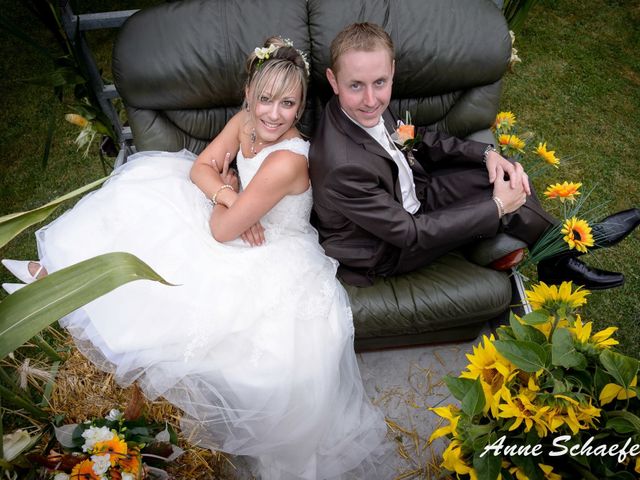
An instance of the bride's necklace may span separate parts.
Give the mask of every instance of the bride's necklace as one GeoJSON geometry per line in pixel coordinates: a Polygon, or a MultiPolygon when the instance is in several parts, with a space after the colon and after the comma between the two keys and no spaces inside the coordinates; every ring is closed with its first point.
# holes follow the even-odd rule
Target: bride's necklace
{"type": "Polygon", "coordinates": [[[255,156],[258,153],[256,148],[262,149],[261,147],[264,145],[271,144],[271,142],[265,142],[261,141],[257,142],[257,136],[255,126],[251,131],[249,135],[250,139],[250,150],[251,154],[255,156]]]}

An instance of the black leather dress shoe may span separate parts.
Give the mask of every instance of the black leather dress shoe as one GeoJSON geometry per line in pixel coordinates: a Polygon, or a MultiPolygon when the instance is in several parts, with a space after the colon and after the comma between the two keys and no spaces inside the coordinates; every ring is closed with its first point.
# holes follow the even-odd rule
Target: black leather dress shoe
{"type": "Polygon", "coordinates": [[[617,287],[623,285],[624,281],[623,274],[590,267],[574,257],[562,257],[544,260],[538,263],[538,277],[539,281],[549,284],[559,284],[565,281],[571,281],[577,285],[581,285],[585,288],[591,290],[602,290],[617,287]]]}
{"type": "Polygon", "coordinates": [[[595,245],[591,249],[607,247],[615,245],[621,241],[633,231],[640,223],[640,209],[634,208],[616,213],[607,217],[600,222],[592,225],[592,233],[595,245]]]}

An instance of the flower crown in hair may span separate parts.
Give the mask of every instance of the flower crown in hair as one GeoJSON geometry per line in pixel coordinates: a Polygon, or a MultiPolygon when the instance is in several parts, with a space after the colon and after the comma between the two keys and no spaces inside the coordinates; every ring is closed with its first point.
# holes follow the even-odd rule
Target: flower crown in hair
{"type": "MultiPolygon", "coordinates": [[[[273,53],[277,51],[279,47],[271,43],[268,47],[259,47],[255,48],[254,52],[258,60],[256,68],[259,69],[261,68],[264,61],[269,59],[273,53]]],[[[305,53],[298,49],[296,50],[299,54],[303,60],[305,67],[306,72],[308,77],[310,74],[310,69],[308,61],[305,53]]],[[[293,42],[289,39],[283,39],[285,46],[293,48],[293,42]]]]}

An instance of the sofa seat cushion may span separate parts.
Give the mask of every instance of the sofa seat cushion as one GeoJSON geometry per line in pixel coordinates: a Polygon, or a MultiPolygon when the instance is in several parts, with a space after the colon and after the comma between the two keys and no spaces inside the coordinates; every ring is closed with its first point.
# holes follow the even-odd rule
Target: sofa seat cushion
{"type": "Polygon", "coordinates": [[[350,298],[354,321],[356,342],[365,348],[370,339],[381,339],[379,346],[394,346],[398,344],[391,337],[397,337],[401,344],[403,337],[418,335],[422,343],[461,340],[475,337],[474,331],[478,330],[486,320],[497,317],[508,308],[511,300],[511,288],[508,275],[469,262],[458,252],[448,254],[429,265],[412,273],[394,277],[376,279],[374,285],[365,288],[344,285],[350,298]],[[454,336],[446,335],[447,331],[453,332],[454,336]]]}

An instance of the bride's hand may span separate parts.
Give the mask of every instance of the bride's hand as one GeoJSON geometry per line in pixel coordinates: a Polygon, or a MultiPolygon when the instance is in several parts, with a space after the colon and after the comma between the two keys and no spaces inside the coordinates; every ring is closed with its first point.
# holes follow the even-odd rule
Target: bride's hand
{"type": "Polygon", "coordinates": [[[240,236],[242,240],[252,246],[257,246],[263,244],[265,240],[264,233],[264,226],[263,228],[259,221],[247,230],[240,236]]]}

